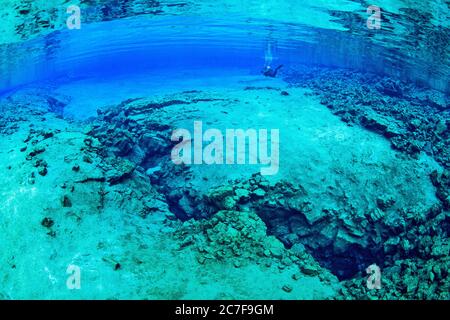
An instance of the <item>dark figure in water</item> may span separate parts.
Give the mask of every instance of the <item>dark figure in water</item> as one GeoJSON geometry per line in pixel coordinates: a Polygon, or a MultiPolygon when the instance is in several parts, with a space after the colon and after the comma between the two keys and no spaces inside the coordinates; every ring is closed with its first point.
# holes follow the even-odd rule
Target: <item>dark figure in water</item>
{"type": "Polygon", "coordinates": [[[270,77],[275,78],[278,72],[283,66],[284,65],[281,65],[276,68],[277,69],[273,69],[269,66],[266,66],[264,70],[263,71],[263,75],[267,77],[270,77]]]}

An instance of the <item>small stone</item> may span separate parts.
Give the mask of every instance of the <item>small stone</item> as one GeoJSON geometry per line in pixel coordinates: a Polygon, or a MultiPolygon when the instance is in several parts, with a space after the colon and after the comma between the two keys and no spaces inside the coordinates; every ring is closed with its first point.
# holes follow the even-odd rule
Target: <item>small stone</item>
{"type": "Polygon", "coordinates": [[[283,256],[283,248],[277,247],[273,247],[275,248],[271,248],[270,251],[273,257],[278,258],[276,259],[281,259],[283,256]]]}
{"type": "Polygon", "coordinates": [[[292,292],[293,289],[292,286],[288,285],[284,285],[282,288],[282,290],[288,293],[292,292]]]}
{"type": "Polygon", "coordinates": [[[281,259],[283,256],[285,252],[285,249],[283,244],[279,240],[272,236],[271,236],[267,238],[267,245],[271,255],[272,256],[278,259],[281,259]]]}
{"type": "Polygon", "coordinates": [[[372,222],[376,222],[383,218],[384,214],[384,213],[381,209],[377,208],[372,209],[368,215],[368,217],[372,222]]]}
{"type": "Polygon", "coordinates": [[[84,138],[84,143],[88,146],[92,146],[92,144],[93,142],[91,138],[86,138],[85,140],[84,138]]]}
{"type": "Polygon", "coordinates": [[[281,95],[284,96],[289,96],[289,93],[286,91],[281,91],[281,95]]]}
{"type": "Polygon", "coordinates": [[[37,155],[42,153],[45,152],[46,149],[43,147],[36,147],[38,148],[34,148],[29,154],[27,158],[28,161],[28,158],[32,158],[37,155]]]}
{"type": "Polygon", "coordinates": [[[270,185],[268,181],[261,181],[259,185],[259,187],[266,191],[270,188],[270,185]]]}
{"type": "Polygon", "coordinates": [[[223,200],[223,208],[227,210],[231,210],[235,208],[236,204],[235,198],[234,200],[233,197],[229,196],[223,200]]]}
{"type": "Polygon", "coordinates": [[[38,171],[39,175],[44,176],[46,176],[48,172],[47,167],[43,166],[42,166],[38,168],[38,171]]]}
{"type": "Polygon", "coordinates": [[[93,161],[89,156],[85,155],[83,157],[83,161],[87,163],[92,164],[93,162],[93,161]]]}
{"type": "Polygon", "coordinates": [[[207,259],[203,256],[201,255],[197,257],[197,261],[201,264],[204,264],[206,260],[207,259]]]}
{"type": "Polygon", "coordinates": [[[80,166],[78,165],[74,165],[72,168],[73,171],[75,172],[79,172],[80,170],[80,166]]]}
{"type": "Polygon", "coordinates": [[[257,197],[264,197],[266,193],[263,189],[260,188],[256,189],[254,192],[253,190],[253,194],[257,197]]]}
{"type": "Polygon", "coordinates": [[[52,230],[48,232],[47,235],[53,238],[57,237],[56,236],[56,231],[52,230]]]}
{"type": "Polygon", "coordinates": [[[41,225],[47,228],[49,228],[53,226],[54,224],[54,220],[52,218],[46,217],[41,221],[41,225]]]}
{"type": "Polygon", "coordinates": [[[395,203],[395,199],[391,196],[387,195],[383,195],[385,196],[378,197],[376,200],[377,205],[381,210],[386,211],[388,208],[392,207],[395,203]]]}
{"type": "Polygon", "coordinates": [[[316,276],[320,274],[321,272],[320,268],[316,266],[312,265],[311,265],[306,264],[301,267],[301,270],[304,274],[312,276],[316,276]]]}
{"type": "Polygon", "coordinates": [[[237,196],[238,201],[244,202],[248,200],[249,200],[250,196],[250,192],[248,190],[240,188],[235,190],[236,198],[237,196]]]}
{"type": "Polygon", "coordinates": [[[240,268],[241,267],[241,263],[237,260],[236,259],[233,263],[233,264],[236,268],[240,268]]]}
{"type": "Polygon", "coordinates": [[[292,275],[292,279],[297,280],[299,280],[301,277],[300,273],[296,273],[292,275]]]}
{"type": "Polygon", "coordinates": [[[43,135],[44,139],[48,139],[54,136],[54,133],[50,131],[46,132],[44,132],[43,135]]]}
{"type": "Polygon", "coordinates": [[[287,266],[291,266],[293,264],[292,260],[285,256],[286,257],[283,257],[281,261],[283,265],[287,266]]]}
{"type": "Polygon", "coordinates": [[[67,195],[64,195],[62,198],[61,202],[62,202],[63,207],[72,207],[72,203],[70,199],[67,195]]]}

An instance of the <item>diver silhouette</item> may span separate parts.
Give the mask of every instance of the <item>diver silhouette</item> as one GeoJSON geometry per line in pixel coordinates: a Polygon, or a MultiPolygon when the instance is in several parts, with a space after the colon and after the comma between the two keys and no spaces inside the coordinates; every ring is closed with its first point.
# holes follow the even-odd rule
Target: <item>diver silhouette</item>
{"type": "Polygon", "coordinates": [[[277,68],[273,69],[269,66],[266,66],[262,72],[264,76],[269,77],[275,78],[278,72],[283,66],[284,65],[279,65],[277,68]]]}

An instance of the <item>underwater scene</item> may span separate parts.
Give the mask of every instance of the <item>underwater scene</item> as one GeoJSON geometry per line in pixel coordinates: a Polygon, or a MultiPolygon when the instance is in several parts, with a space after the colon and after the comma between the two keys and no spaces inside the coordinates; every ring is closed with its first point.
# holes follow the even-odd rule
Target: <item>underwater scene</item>
{"type": "Polygon", "coordinates": [[[83,0],[0,0],[0,300],[203,300],[450,300],[450,80],[450,1],[444,0],[83,0]]]}

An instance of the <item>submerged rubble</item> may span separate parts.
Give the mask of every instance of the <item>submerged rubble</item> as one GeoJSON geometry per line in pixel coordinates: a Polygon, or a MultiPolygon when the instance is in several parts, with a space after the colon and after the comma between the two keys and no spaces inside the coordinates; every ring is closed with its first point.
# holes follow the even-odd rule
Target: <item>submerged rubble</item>
{"type": "Polygon", "coordinates": [[[269,233],[276,236],[289,248],[300,244],[324,266],[341,278],[347,279],[362,271],[372,262],[385,266],[393,263],[398,259],[426,251],[433,243],[423,243],[424,239],[416,235],[434,234],[435,240],[446,239],[444,223],[448,229],[449,215],[438,206],[427,208],[392,208],[394,201],[391,197],[380,197],[377,201],[380,208],[359,216],[356,210],[350,213],[344,208],[321,207],[317,201],[309,196],[307,191],[300,185],[294,185],[286,180],[272,185],[260,175],[255,175],[248,181],[238,181],[227,187],[219,187],[206,196],[206,200],[219,210],[226,210],[248,208],[258,214],[268,227],[269,233]],[[437,225],[442,225],[443,229],[439,231],[433,228],[437,225]]]}
{"type": "Polygon", "coordinates": [[[419,87],[393,79],[372,74],[365,74],[346,70],[334,69],[297,67],[287,72],[285,78],[293,87],[298,86],[311,89],[311,94],[318,96],[320,103],[328,108],[345,122],[351,125],[357,124],[383,135],[391,141],[393,147],[415,158],[421,151],[431,155],[444,167],[450,166],[450,125],[446,125],[450,117],[450,102],[448,96],[438,91],[419,87]]]}
{"type": "Polygon", "coordinates": [[[367,230],[355,236],[374,237],[368,241],[359,241],[359,245],[365,243],[370,246],[359,253],[363,256],[370,252],[378,251],[384,264],[383,275],[384,284],[382,290],[370,291],[364,285],[366,276],[347,281],[341,297],[348,298],[349,296],[360,299],[449,299],[449,281],[448,269],[450,249],[448,242],[450,230],[449,193],[450,142],[448,120],[450,116],[450,102],[447,95],[438,91],[419,87],[386,77],[359,73],[345,70],[320,68],[310,69],[300,67],[289,71],[285,78],[293,87],[300,86],[311,90],[311,94],[317,96],[322,104],[350,125],[360,125],[382,135],[391,141],[392,147],[416,159],[422,151],[431,156],[442,166],[442,170],[436,170],[431,173],[430,178],[436,188],[436,196],[442,202],[429,208],[400,208],[390,217],[385,213],[396,201],[385,196],[377,199],[379,210],[367,213],[366,221],[357,221],[353,226],[360,230],[364,225],[370,225],[373,231],[367,230]]]}
{"type": "MultiPolygon", "coordinates": [[[[163,248],[176,258],[193,256],[193,268],[206,268],[228,265],[237,272],[255,266],[282,278],[289,274],[289,281],[280,282],[275,293],[295,297],[298,282],[305,278],[313,278],[335,290],[333,299],[449,299],[449,250],[448,236],[450,229],[450,177],[447,151],[449,142],[448,103],[438,92],[422,89],[386,78],[372,79],[374,85],[364,83],[364,75],[342,71],[305,71],[300,74],[287,74],[291,87],[304,86],[335,114],[350,125],[360,125],[389,139],[393,147],[411,157],[419,158],[421,152],[433,156],[443,169],[432,171],[430,189],[436,188],[436,203],[423,201],[424,194],[411,196],[418,201],[404,201],[401,187],[397,194],[378,185],[360,199],[345,190],[348,185],[359,186],[357,177],[344,177],[351,181],[326,183],[323,192],[314,190],[314,186],[282,179],[278,181],[267,180],[259,174],[229,181],[219,181],[207,193],[199,192],[198,186],[206,182],[188,167],[174,165],[169,157],[172,146],[170,135],[177,122],[196,115],[173,112],[172,108],[185,106],[195,110],[205,106],[230,105],[238,100],[196,90],[162,97],[131,99],[114,106],[99,108],[98,117],[85,123],[64,119],[64,107],[70,98],[50,95],[42,91],[16,93],[0,103],[0,127],[2,136],[18,138],[10,159],[5,157],[7,169],[17,175],[8,178],[13,190],[4,190],[6,217],[13,217],[21,199],[34,199],[33,225],[40,240],[54,245],[67,242],[101,221],[113,230],[120,228],[120,235],[109,248],[106,239],[95,238],[86,250],[115,274],[132,274],[141,280],[150,275],[141,269],[147,260],[154,263],[153,252],[147,252],[149,247],[163,248]],[[366,267],[374,263],[382,268],[382,289],[374,291],[366,289],[366,267]],[[119,250],[129,241],[133,249],[119,250]]],[[[246,86],[243,91],[258,94],[258,90],[269,90],[284,100],[296,95],[294,89],[287,91],[270,88],[246,86]]],[[[8,264],[23,270],[24,266],[12,261],[19,251],[9,253],[8,264]]],[[[406,181],[420,181],[416,172],[409,172],[406,181]]],[[[59,246],[51,254],[52,259],[58,259],[59,246]]]]}
{"type": "MultiPolygon", "coordinates": [[[[239,257],[247,261],[253,256],[273,259],[272,251],[265,249],[266,231],[281,240],[285,247],[282,251],[289,256],[296,252],[309,257],[300,267],[301,272],[317,276],[325,270],[329,270],[345,282],[347,288],[343,297],[370,298],[373,293],[368,291],[349,292],[354,277],[365,276],[365,268],[375,262],[383,267],[385,279],[394,279],[394,266],[399,261],[408,261],[408,266],[416,263],[419,271],[423,272],[421,259],[427,259],[427,252],[433,252],[433,244],[441,242],[448,237],[449,216],[445,202],[427,207],[419,205],[408,207],[389,194],[381,194],[374,200],[375,206],[367,211],[357,210],[352,203],[336,206],[323,207],[303,186],[284,181],[272,184],[259,175],[254,175],[250,180],[234,181],[214,189],[202,196],[191,189],[191,172],[186,168],[172,165],[164,156],[171,147],[167,138],[170,134],[172,119],[164,115],[164,107],[169,105],[195,103],[200,100],[189,95],[175,99],[169,98],[164,102],[142,99],[127,101],[116,107],[101,111],[89,134],[101,140],[110,153],[129,160],[149,173],[152,182],[165,197],[170,209],[184,224],[177,232],[177,239],[182,240],[182,246],[196,246],[198,253],[198,262],[205,265],[208,261],[239,257]],[[241,257],[241,251],[247,252],[250,256],[241,257]],[[258,245],[246,245],[257,239],[258,245]]],[[[414,157],[424,150],[424,142],[433,130],[424,131],[423,122],[430,123],[423,114],[420,121],[414,118],[424,102],[442,117],[446,101],[435,92],[427,91],[415,92],[413,108],[397,99],[406,99],[416,89],[384,78],[371,90],[356,81],[353,85],[360,99],[356,104],[349,104],[350,87],[345,84],[337,85],[335,78],[325,74],[316,78],[304,73],[302,80],[307,79],[303,84],[321,89],[322,102],[349,124],[359,124],[390,139],[394,147],[414,157]],[[391,103],[396,103],[403,112],[387,111],[391,103]],[[331,95],[343,91],[339,96],[346,100],[339,104],[339,99],[332,100],[331,95]],[[387,108],[374,107],[376,101],[387,108]],[[329,84],[320,77],[334,81],[329,84]],[[337,91],[325,91],[331,88],[337,91]]],[[[385,290],[377,296],[386,298],[400,295],[398,287],[387,281],[385,290]]],[[[446,183],[445,176],[437,174],[434,183],[437,187],[446,183]]],[[[444,259],[435,257],[435,264],[439,270],[448,262],[444,259]]],[[[442,188],[440,199],[447,198],[446,193],[447,188],[442,188]]],[[[442,297],[440,289],[429,298],[442,297]]],[[[438,139],[435,144],[444,144],[448,141],[438,139]]],[[[278,254],[275,258],[287,261],[283,255],[278,254]]],[[[441,273],[443,281],[447,281],[446,273],[441,273]]],[[[237,267],[245,262],[235,262],[237,267]]],[[[442,165],[442,158],[437,157],[442,165]]]]}
{"type": "Polygon", "coordinates": [[[298,267],[298,274],[293,274],[294,279],[302,274],[309,276],[319,276],[322,281],[335,282],[335,278],[328,270],[323,268],[304,250],[300,247],[296,247],[295,250],[288,250],[273,236],[268,236],[266,224],[252,211],[243,210],[239,211],[220,210],[209,220],[191,220],[184,222],[176,232],[175,237],[181,241],[180,248],[188,246],[194,246],[198,252],[197,259],[202,264],[206,264],[211,260],[225,261],[226,260],[234,260],[234,267],[239,268],[246,264],[255,264],[269,267],[274,265],[281,269],[294,265],[298,267]]]}
{"type": "MultiPolygon", "coordinates": [[[[256,266],[260,270],[255,279],[278,279],[279,289],[271,288],[270,283],[261,285],[269,295],[278,298],[288,295],[294,298],[306,296],[332,297],[338,285],[337,279],[319,265],[305,251],[289,252],[276,237],[267,235],[266,225],[252,212],[222,211],[205,220],[181,219],[177,210],[179,195],[189,189],[188,183],[181,188],[174,187],[190,172],[180,167],[171,167],[166,154],[170,144],[165,142],[169,126],[159,124],[159,118],[150,116],[154,110],[162,110],[172,102],[164,100],[148,109],[148,101],[130,101],[116,108],[117,114],[107,111],[90,124],[63,119],[42,98],[42,110],[39,105],[21,108],[16,112],[16,103],[23,99],[17,94],[13,103],[1,102],[5,112],[1,117],[6,118],[13,114],[24,115],[23,120],[16,118],[17,132],[4,134],[6,145],[19,145],[9,152],[13,158],[3,157],[2,162],[8,163],[13,174],[3,182],[7,187],[0,189],[6,201],[2,209],[2,241],[13,241],[16,229],[7,227],[10,222],[27,231],[14,248],[10,246],[2,261],[3,274],[12,279],[31,266],[26,262],[33,251],[33,268],[48,271],[35,275],[43,285],[37,286],[34,293],[38,298],[50,293],[66,298],[70,291],[57,289],[47,278],[64,280],[66,267],[71,261],[95,270],[94,275],[87,271],[85,286],[98,283],[106,286],[96,274],[101,271],[103,277],[123,281],[122,274],[133,281],[133,277],[140,279],[139,289],[130,285],[124,297],[148,298],[147,292],[155,290],[154,298],[178,296],[177,288],[184,284],[184,280],[174,281],[172,277],[178,274],[169,273],[164,293],[156,286],[145,287],[145,283],[164,269],[169,261],[183,261],[182,256],[194,252],[198,255],[189,267],[206,266],[217,269],[226,261],[236,270],[236,274],[248,272],[256,266]],[[316,283],[307,293],[299,291],[305,283],[316,283]],[[33,243],[23,247],[25,239],[33,236],[33,243]],[[33,209],[28,218],[25,213],[31,205],[33,209]],[[177,190],[177,194],[170,194],[169,189],[177,190]],[[159,259],[156,272],[154,259],[159,259]],[[135,116],[136,123],[127,118],[135,116]]],[[[28,293],[15,290],[17,283],[0,279],[6,283],[2,298],[16,298],[28,293]]],[[[222,296],[250,297],[245,287],[222,296]]],[[[103,292],[92,286],[90,295],[97,298],[103,297],[103,292]]],[[[203,99],[197,92],[196,97],[190,103],[196,103],[203,99]]],[[[231,279],[223,285],[229,291],[231,279]]],[[[184,208],[192,208],[187,202],[184,208]]]]}

